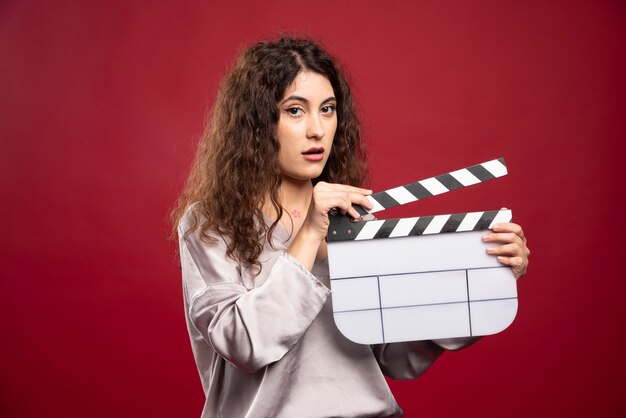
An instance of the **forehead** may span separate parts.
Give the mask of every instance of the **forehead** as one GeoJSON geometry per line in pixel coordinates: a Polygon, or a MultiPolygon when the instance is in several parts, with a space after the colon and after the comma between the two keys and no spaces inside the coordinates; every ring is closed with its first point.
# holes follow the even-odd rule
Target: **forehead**
{"type": "Polygon", "coordinates": [[[323,96],[324,99],[334,95],[334,91],[330,82],[326,77],[320,74],[308,71],[301,71],[296,77],[292,83],[286,89],[283,99],[287,98],[294,95],[309,98],[319,97],[323,96]]]}

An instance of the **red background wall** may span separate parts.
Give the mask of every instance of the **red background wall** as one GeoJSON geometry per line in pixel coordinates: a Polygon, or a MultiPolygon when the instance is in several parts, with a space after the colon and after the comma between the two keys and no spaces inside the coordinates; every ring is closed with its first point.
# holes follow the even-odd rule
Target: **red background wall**
{"type": "Polygon", "coordinates": [[[564,416],[625,417],[626,278],[624,272],[624,142],[626,138],[626,7],[622,1],[498,1],[178,2],[7,1],[0,2],[0,99],[1,275],[0,416],[7,417],[198,417],[203,399],[184,324],[179,273],[172,243],[166,243],[166,216],[185,177],[206,112],[215,97],[217,82],[240,48],[254,40],[290,30],[321,39],[347,68],[357,97],[370,151],[371,183],[375,191],[501,156],[506,157],[511,175],[499,180],[432,199],[389,214],[407,216],[510,207],[527,232],[532,253],[529,274],[519,283],[520,311],[512,327],[463,351],[445,355],[419,380],[391,384],[408,417],[486,416],[564,416]]]}

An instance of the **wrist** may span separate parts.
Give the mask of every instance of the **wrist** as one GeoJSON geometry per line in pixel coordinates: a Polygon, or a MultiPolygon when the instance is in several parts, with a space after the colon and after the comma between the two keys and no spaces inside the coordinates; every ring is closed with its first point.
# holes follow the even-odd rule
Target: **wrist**
{"type": "Polygon", "coordinates": [[[325,237],[320,237],[319,232],[307,227],[303,225],[297,234],[287,250],[287,252],[302,264],[307,270],[311,271],[319,248],[325,237]]]}
{"type": "Polygon", "coordinates": [[[325,240],[325,234],[320,233],[320,231],[313,227],[311,227],[305,222],[300,229],[297,234],[294,240],[305,242],[308,244],[318,245],[325,240]]]}

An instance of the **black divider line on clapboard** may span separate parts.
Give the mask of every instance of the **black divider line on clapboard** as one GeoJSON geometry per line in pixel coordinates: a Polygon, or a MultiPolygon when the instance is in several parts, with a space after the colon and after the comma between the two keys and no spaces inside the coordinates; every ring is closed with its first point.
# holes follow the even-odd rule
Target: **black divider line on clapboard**
{"type": "Polygon", "coordinates": [[[425,271],[405,272],[399,273],[379,274],[375,274],[359,276],[351,276],[334,278],[330,278],[331,281],[346,280],[360,279],[365,278],[378,277],[400,276],[405,275],[415,275],[433,273],[440,273],[458,271],[464,271],[483,270],[505,268],[511,268],[507,266],[491,266],[489,267],[479,267],[468,269],[458,268],[460,269],[429,270],[425,271]]]}
{"type": "Polygon", "coordinates": [[[377,275],[378,294],[379,304],[380,316],[381,324],[382,340],[383,344],[385,342],[384,323],[382,311],[382,302],[381,298],[380,283],[379,278],[377,275]]]}
{"type": "MultiPolygon", "coordinates": [[[[469,302],[466,300],[460,300],[462,301],[443,302],[409,305],[395,306],[376,308],[354,309],[350,310],[334,311],[334,313],[364,312],[368,311],[381,310],[379,311],[395,309],[413,308],[434,306],[443,305],[465,304],[469,302]]],[[[470,300],[469,303],[477,303],[497,301],[512,300],[518,299],[518,297],[507,297],[503,298],[494,298],[486,299],[470,300]]]]}

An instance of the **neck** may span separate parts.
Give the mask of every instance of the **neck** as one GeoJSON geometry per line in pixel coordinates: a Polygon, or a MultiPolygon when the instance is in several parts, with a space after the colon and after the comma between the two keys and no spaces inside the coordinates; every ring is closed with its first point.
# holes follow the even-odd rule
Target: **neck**
{"type": "Polygon", "coordinates": [[[297,180],[286,177],[283,177],[279,191],[279,195],[283,208],[290,210],[296,209],[306,211],[310,203],[311,195],[312,197],[313,185],[311,180],[297,180]]]}
{"type": "MultiPolygon", "coordinates": [[[[286,213],[290,214],[293,219],[294,214],[298,217],[305,216],[312,196],[313,186],[312,182],[309,180],[300,181],[285,177],[283,177],[280,188],[278,192],[281,204],[286,213]]],[[[266,215],[275,220],[278,215],[270,203],[269,198],[265,201],[263,210],[266,215]]]]}

